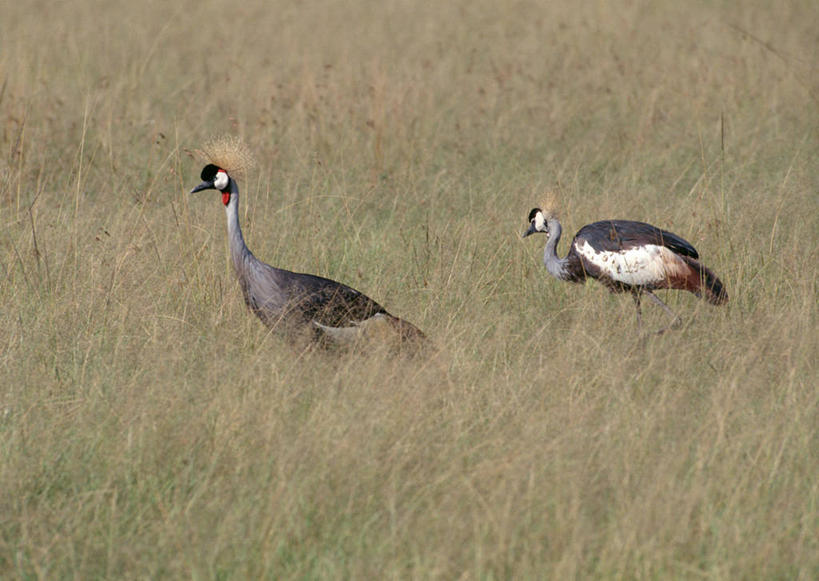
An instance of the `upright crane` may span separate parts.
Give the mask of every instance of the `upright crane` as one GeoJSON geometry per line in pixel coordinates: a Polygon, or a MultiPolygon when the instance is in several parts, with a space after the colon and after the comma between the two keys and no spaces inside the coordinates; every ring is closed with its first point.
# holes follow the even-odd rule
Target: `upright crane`
{"type": "Polygon", "coordinates": [[[238,213],[239,193],[238,185],[227,169],[233,165],[242,168],[249,156],[239,140],[223,140],[211,143],[202,153],[210,161],[201,172],[202,183],[192,189],[191,194],[212,189],[220,192],[226,213],[230,252],[234,271],[241,287],[246,305],[268,327],[282,329],[291,339],[306,334],[313,340],[328,340],[332,343],[350,343],[362,338],[385,340],[398,345],[416,347],[426,341],[425,335],[412,324],[390,314],[378,303],[355,289],[335,281],[315,275],[293,272],[268,265],[255,257],[245,243],[240,226],[238,213]]]}

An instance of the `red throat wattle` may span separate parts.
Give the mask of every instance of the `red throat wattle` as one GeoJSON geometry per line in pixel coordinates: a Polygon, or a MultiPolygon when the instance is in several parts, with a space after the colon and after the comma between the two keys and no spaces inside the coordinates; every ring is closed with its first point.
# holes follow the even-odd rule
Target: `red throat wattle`
{"type": "Polygon", "coordinates": [[[228,192],[222,192],[222,201],[224,206],[228,206],[230,199],[230,193],[228,192]]]}

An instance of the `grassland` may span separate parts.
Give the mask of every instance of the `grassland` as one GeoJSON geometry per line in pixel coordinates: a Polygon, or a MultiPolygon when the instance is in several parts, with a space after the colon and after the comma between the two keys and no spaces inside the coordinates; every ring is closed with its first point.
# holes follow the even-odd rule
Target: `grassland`
{"type": "MultiPolygon", "coordinates": [[[[813,579],[819,577],[819,416],[816,265],[819,255],[819,15],[814,0],[767,2],[350,2],[3,2],[0,26],[0,447],[0,578],[52,578],[813,579]],[[277,265],[329,276],[353,285],[428,332],[439,352],[421,360],[295,351],[248,314],[228,266],[224,217],[217,195],[187,196],[201,167],[189,152],[215,133],[240,135],[257,155],[257,167],[240,186],[245,238],[258,256],[277,265]],[[527,213],[550,188],[559,192],[566,232],[603,217],[645,220],[687,237],[728,286],[730,305],[715,309],[682,292],[661,295],[687,320],[681,331],[638,342],[632,303],[593,284],[580,287],[551,280],[540,263],[543,238],[520,240],[527,213]]],[[[646,306],[647,323],[659,325],[663,314],[646,306]]]]}

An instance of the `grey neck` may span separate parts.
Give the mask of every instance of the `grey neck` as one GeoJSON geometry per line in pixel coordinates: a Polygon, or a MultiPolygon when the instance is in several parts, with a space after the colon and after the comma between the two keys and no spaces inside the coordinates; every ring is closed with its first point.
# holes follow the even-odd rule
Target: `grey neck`
{"type": "Polygon", "coordinates": [[[253,258],[252,254],[247,247],[244,240],[239,222],[238,211],[238,187],[234,179],[230,178],[229,184],[230,200],[226,208],[228,234],[231,257],[236,273],[239,274],[243,271],[245,261],[249,258],[253,258]]]}
{"type": "Polygon", "coordinates": [[[562,259],[557,256],[556,248],[562,233],[562,228],[558,220],[553,217],[549,217],[547,221],[549,236],[544,252],[543,261],[549,273],[556,278],[566,280],[568,277],[567,267],[568,261],[567,257],[562,259]]]}

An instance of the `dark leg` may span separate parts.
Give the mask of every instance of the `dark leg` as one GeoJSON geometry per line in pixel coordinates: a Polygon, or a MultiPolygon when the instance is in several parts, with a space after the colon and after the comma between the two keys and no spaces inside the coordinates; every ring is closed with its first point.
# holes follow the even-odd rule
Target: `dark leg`
{"type": "Polygon", "coordinates": [[[682,323],[682,319],[675,313],[660,299],[650,291],[646,290],[645,292],[652,300],[666,311],[672,318],[671,323],[667,326],[657,331],[657,334],[661,334],[666,331],[670,329],[679,327],[682,323]]]}
{"type": "Polygon", "coordinates": [[[631,293],[634,300],[636,309],[638,329],[638,336],[642,330],[641,305],[641,299],[639,290],[631,293]]]}

